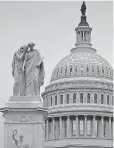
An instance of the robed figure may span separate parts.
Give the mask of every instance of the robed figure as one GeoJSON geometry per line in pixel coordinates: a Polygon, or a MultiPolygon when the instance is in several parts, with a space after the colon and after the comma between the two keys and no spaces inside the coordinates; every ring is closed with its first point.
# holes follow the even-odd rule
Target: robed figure
{"type": "Polygon", "coordinates": [[[40,88],[44,83],[44,78],[45,74],[44,67],[43,59],[42,59],[40,54],[38,50],[34,49],[35,44],[34,43],[30,43],[26,46],[23,46],[19,49],[22,49],[18,51],[19,53],[17,54],[17,51],[14,55],[13,61],[12,64],[12,73],[14,77],[15,81],[14,84],[13,95],[18,96],[35,96],[40,95],[40,88]]]}

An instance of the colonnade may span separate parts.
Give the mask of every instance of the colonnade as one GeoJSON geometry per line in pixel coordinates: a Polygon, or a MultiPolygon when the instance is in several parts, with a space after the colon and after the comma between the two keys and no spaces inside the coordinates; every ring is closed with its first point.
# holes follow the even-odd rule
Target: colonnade
{"type": "Polygon", "coordinates": [[[72,138],[70,137],[78,138],[83,137],[87,138],[91,137],[95,138],[99,137],[100,138],[107,138],[109,139],[113,137],[113,118],[111,117],[98,116],[92,115],[93,116],[87,115],[72,115],[70,116],[64,116],[48,118],[45,123],[45,136],[46,140],[62,138],[72,138]]]}

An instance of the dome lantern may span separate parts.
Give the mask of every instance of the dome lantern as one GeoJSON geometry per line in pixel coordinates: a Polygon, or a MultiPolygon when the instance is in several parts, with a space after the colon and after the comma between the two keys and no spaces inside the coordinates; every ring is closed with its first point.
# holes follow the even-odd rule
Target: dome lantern
{"type": "Polygon", "coordinates": [[[81,11],[82,15],[81,17],[81,21],[78,26],[79,27],[75,28],[77,38],[76,41],[77,39],[75,46],[78,47],[91,47],[92,46],[91,41],[91,33],[92,29],[93,28],[89,27],[89,25],[86,20],[86,14],[85,16],[86,10],[86,6],[84,1],[81,7],[81,11]]]}

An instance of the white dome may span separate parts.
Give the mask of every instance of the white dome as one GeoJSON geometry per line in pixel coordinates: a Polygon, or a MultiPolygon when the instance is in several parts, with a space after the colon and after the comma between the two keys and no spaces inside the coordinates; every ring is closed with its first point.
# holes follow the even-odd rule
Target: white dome
{"type": "Polygon", "coordinates": [[[71,50],[71,53],[60,61],[55,68],[52,73],[51,82],[55,80],[62,79],[62,78],[85,77],[93,77],[109,79],[111,80],[113,77],[113,70],[111,66],[104,58],[97,54],[95,49],[91,48],[85,48],[77,49],[75,48],[71,50]]]}

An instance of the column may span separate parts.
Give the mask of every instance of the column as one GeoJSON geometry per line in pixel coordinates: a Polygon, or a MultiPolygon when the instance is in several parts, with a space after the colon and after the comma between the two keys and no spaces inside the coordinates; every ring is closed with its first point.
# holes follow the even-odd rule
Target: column
{"type": "Polygon", "coordinates": [[[92,136],[95,137],[95,116],[93,116],[93,125],[92,136]]]}
{"type": "Polygon", "coordinates": [[[52,139],[56,138],[54,136],[54,134],[55,130],[54,132],[55,121],[53,117],[52,120],[52,128],[53,126],[52,131],[52,139]]]}
{"type": "Polygon", "coordinates": [[[101,120],[101,136],[103,139],[104,135],[104,117],[102,115],[101,120]]]}
{"type": "Polygon", "coordinates": [[[78,120],[78,115],[76,115],[76,137],[80,136],[79,135],[78,130],[79,132],[79,128],[78,123],[79,125],[78,120]]]}
{"type": "Polygon", "coordinates": [[[111,117],[109,117],[109,136],[107,137],[111,138],[111,117]]]}
{"type": "Polygon", "coordinates": [[[46,140],[48,140],[48,118],[46,121],[46,140]]]}
{"type": "Polygon", "coordinates": [[[85,117],[84,128],[84,137],[87,137],[87,115],[83,116],[85,117]]]}
{"type": "Polygon", "coordinates": [[[59,137],[62,138],[62,117],[59,118],[60,128],[60,133],[59,137]]]}
{"type": "Polygon", "coordinates": [[[69,131],[70,125],[70,116],[68,116],[67,119],[67,137],[70,137],[70,129],[69,131]]]}

